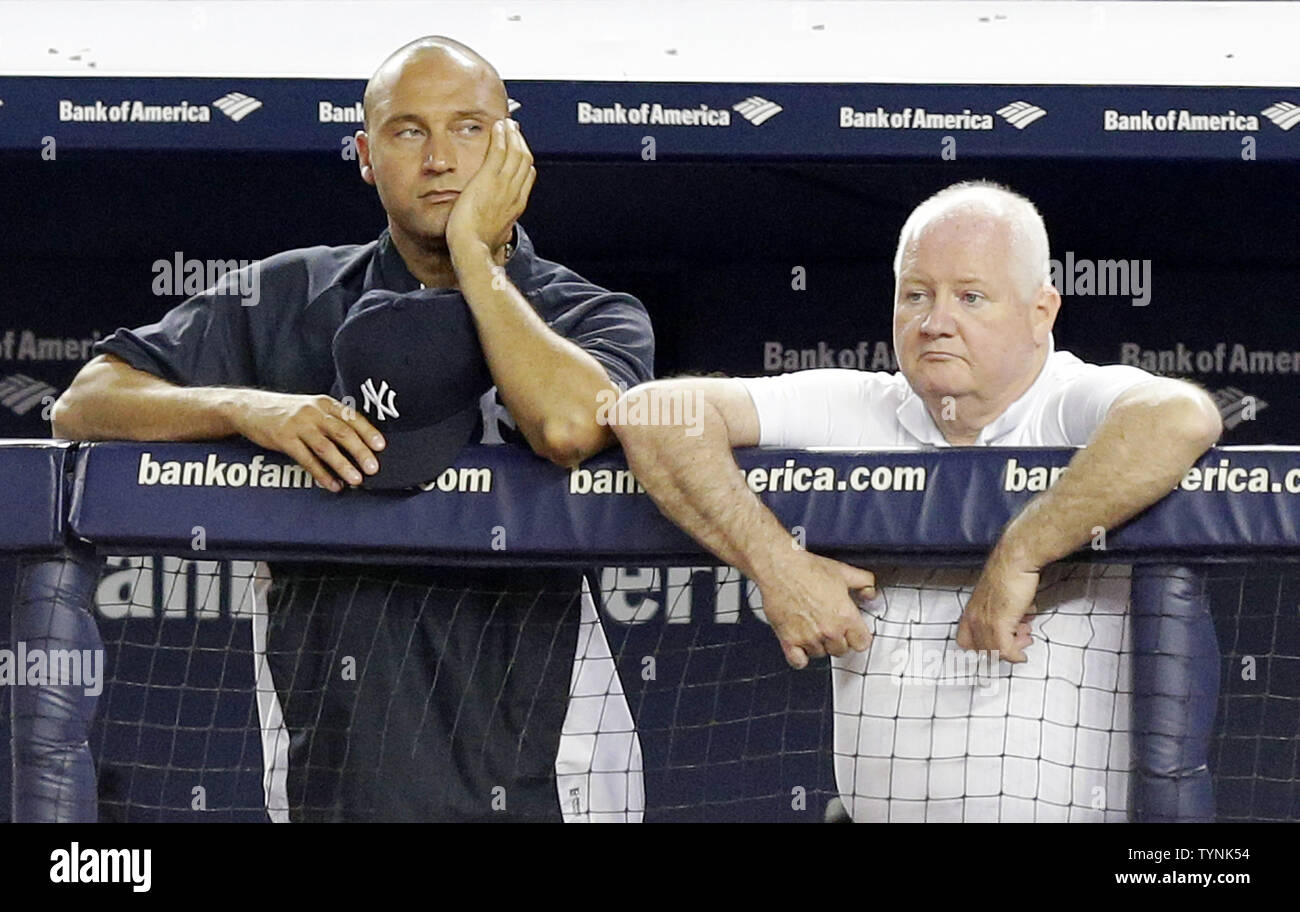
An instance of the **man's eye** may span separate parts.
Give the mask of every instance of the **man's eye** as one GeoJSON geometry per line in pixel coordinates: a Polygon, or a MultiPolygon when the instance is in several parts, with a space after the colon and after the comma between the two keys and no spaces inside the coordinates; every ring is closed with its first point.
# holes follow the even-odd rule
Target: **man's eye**
{"type": "Polygon", "coordinates": [[[963,302],[969,305],[977,304],[983,302],[983,295],[976,292],[968,292],[963,295],[963,302]]]}
{"type": "Polygon", "coordinates": [[[482,131],[482,125],[477,123],[464,124],[460,129],[462,132],[471,133],[477,133],[482,131]]]}
{"type": "Polygon", "coordinates": [[[416,134],[422,132],[419,128],[413,127],[408,127],[399,131],[396,135],[400,137],[410,134],[416,134]]]}

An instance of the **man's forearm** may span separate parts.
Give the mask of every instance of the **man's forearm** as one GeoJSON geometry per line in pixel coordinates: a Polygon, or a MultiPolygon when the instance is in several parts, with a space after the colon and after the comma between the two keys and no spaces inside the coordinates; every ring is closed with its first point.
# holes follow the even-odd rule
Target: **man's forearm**
{"type": "Polygon", "coordinates": [[[687,435],[681,426],[649,425],[625,425],[615,427],[633,473],[662,512],[714,555],[754,579],[760,579],[796,552],[795,541],[766,506],[747,488],[728,442],[725,423],[715,407],[706,401],[702,406],[702,432],[696,436],[687,435]]]}
{"type": "Polygon", "coordinates": [[[232,418],[236,401],[242,390],[220,388],[180,387],[118,362],[104,361],[88,366],[56,403],[52,415],[52,430],[56,437],[79,440],[112,440],[171,441],[220,439],[237,433],[232,418]]]}
{"type": "Polygon", "coordinates": [[[453,247],[453,259],[461,290],[473,315],[488,364],[502,400],[533,447],[542,456],[564,464],[574,464],[609,445],[614,440],[608,428],[597,423],[596,416],[602,401],[610,401],[619,393],[602,366],[577,345],[552,331],[494,262],[486,244],[469,242],[453,247]]]}
{"type": "Polygon", "coordinates": [[[994,552],[1017,567],[1037,570],[1077,550],[1096,536],[1098,529],[1111,530],[1170,493],[1191,466],[1219,436],[1217,416],[1206,413],[1213,407],[1191,395],[1170,400],[1153,392],[1137,396],[1113,407],[1085,449],[1079,451],[1054,486],[1036,497],[1010,522],[994,552]]]}

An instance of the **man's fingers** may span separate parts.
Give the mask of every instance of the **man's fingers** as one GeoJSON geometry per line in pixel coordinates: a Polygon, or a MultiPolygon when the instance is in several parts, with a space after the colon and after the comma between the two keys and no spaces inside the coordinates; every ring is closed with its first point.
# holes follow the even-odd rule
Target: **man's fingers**
{"type": "MultiPolygon", "coordinates": [[[[507,142],[512,161],[516,156],[521,160],[532,166],[532,153],[523,137],[521,127],[517,121],[510,118],[507,122],[509,126],[507,134],[507,142]]],[[[517,173],[518,167],[510,169],[517,173]]]]}
{"type": "Polygon", "coordinates": [[[375,474],[378,470],[378,463],[376,457],[360,436],[348,425],[340,420],[331,418],[324,424],[323,429],[326,434],[345,449],[350,456],[353,463],[358,466],[367,474],[375,474]]]}
{"type": "Polygon", "coordinates": [[[999,658],[1013,664],[1019,664],[1027,661],[1027,657],[1021,647],[1015,645],[1013,641],[1009,641],[1008,647],[999,650],[999,658]]]}
{"type": "Polygon", "coordinates": [[[303,440],[312,451],[334,472],[336,476],[353,485],[360,485],[363,479],[361,473],[356,467],[323,432],[317,431],[303,435],[303,440]]]}
{"type": "Polygon", "coordinates": [[[848,608],[845,613],[843,626],[835,634],[833,638],[822,636],[827,645],[827,650],[831,655],[839,657],[846,654],[849,650],[864,651],[869,644],[871,638],[866,621],[860,611],[855,608],[848,608]]]}
{"type": "Polygon", "coordinates": [[[512,179],[508,189],[508,196],[513,215],[516,219],[526,208],[528,198],[535,180],[536,171],[533,166],[525,161],[521,164],[521,168],[512,179]]]}
{"type": "Polygon", "coordinates": [[[510,119],[502,120],[503,130],[501,141],[501,157],[496,176],[503,186],[509,187],[513,182],[520,160],[524,155],[518,130],[517,122],[510,119]]]}
{"type": "Polygon", "coordinates": [[[866,623],[859,619],[859,623],[851,625],[847,633],[847,642],[850,648],[858,652],[863,652],[868,649],[872,640],[872,635],[866,623]]]}
{"type": "Polygon", "coordinates": [[[518,122],[508,117],[504,122],[505,128],[504,140],[510,166],[510,173],[514,173],[517,169],[517,160],[522,157],[527,157],[528,153],[527,147],[523,140],[522,134],[518,122]]]}
{"type": "Polygon", "coordinates": [[[327,396],[321,396],[318,406],[323,414],[329,418],[336,418],[343,422],[359,435],[372,450],[380,450],[386,445],[382,435],[365,416],[356,409],[355,404],[346,404],[327,396]]]}
{"type": "Polygon", "coordinates": [[[1018,620],[999,621],[994,635],[1000,658],[1015,664],[1027,661],[1025,650],[1032,642],[1032,628],[1029,622],[1032,615],[1025,615],[1018,620]]]}
{"type": "Polygon", "coordinates": [[[959,622],[957,634],[957,643],[960,648],[965,649],[972,649],[974,645],[974,639],[971,631],[971,627],[968,613],[963,612],[959,622]]]}
{"type": "Polygon", "coordinates": [[[1032,643],[1031,629],[1027,623],[1019,622],[1008,625],[1001,624],[991,627],[984,623],[970,621],[968,614],[963,614],[958,626],[956,641],[960,648],[970,650],[997,650],[1001,659],[1014,663],[1028,661],[1023,649],[1032,643]]]}
{"type": "Polygon", "coordinates": [[[1017,622],[1012,622],[1008,624],[1000,624],[996,634],[996,645],[1000,658],[1014,664],[1025,662],[1027,658],[1024,652],[1024,647],[1028,638],[1027,630],[1022,636],[1021,626],[1027,626],[1017,622]]]}
{"type": "Polygon", "coordinates": [[[802,669],[806,667],[808,663],[808,658],[805,652],[800,647],[792,645],[787,645],[783,643],[782,645],[788,665],[796,669],[802,669]]]}
{"type": "Polygon", "coordinates": [[[371,450],[376,451],[382,450],[386,444],[382,435],[365,416],[353,407],[345,406],[338,404],[339,411],[336,417],[343,421],[357,433],[371,450]]]}
{"type": "Polygon", "coordinates": [[[505,186],[505,199],[509,206],[512,218],[516,218],[523,213],[536,176],[536,171],[531,155],[523,144],[521,136],[516,138],[519,144],[517,153],[512,149],[512,159],[506,163],[507,172],[502,175],[505,186]]]}
{"type": "Polygon", "coordinates": [[[302,441],[298,440],[285,447],[284,452],[310,473],[317,483],[328,490],[338,493],[343,488],[338,480],[327,470],[325,466],[302,441]]]}
{"type": "Polygon", "coordinates": [[[873,572],[842,563],[842,574],[847,587],[851,590],[866,590],[870,592],[869,598],[875,598],[876,584],[873,572]]]}
{"type": "Polygon", "coordinates": [[[849,649],[846,638],[842,633],[834,636],[824,636],[820,639],[822,648],[825,653],[835,657],[843,656],[849,649]]]}
{"type": "Polygon", "coordinates": [[[849,589],[855,603],[859,609],[863,609],[867,607],[867,603],[874,601],[877,596],[877,590],[873,588],[849,589]]]}
{"type": "Polygon", "coordinates": [[[531,156],[522,145],[522,140],[518,140],[518,144],[512,148],[502,176],[512,199],[517,198],[523,189],[534,166],[531,156]]]}
{"type": "Polygon", "coordinates": [[[1023,650],[1033,644],[1032,629],[1029,623],[1022,621],[1017,626],[1014,635],[1014,641],[1016,646],[1023,655],[1023,650]]]}
{"type": "Polygon", "coordinates": [[[487,172],[484,178],[494,178],[499,177],[506,161],[508,124],[508,120],[501,120],[493,124],[493,133],[489,145],[488,152],[480,172],[487,172]]]}
{"type": "Polygon", "coordinates": [[[520,215],[526,207],[532,191],[535,184],[537,175],[536,168],[530,165],[526,178],[525,183],[517,198],[520,206],[520,215]]]}

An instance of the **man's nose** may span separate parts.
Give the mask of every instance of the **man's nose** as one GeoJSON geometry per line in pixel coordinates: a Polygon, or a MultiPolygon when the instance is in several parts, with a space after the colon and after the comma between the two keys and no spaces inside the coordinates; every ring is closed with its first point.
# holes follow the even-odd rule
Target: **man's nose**
{"type": "Polygon", "coordinates": [[[941,295],[936,297],[920,327],[922,333],[932,336],[952,335],[955,331],[955,318],[956,300],[945,295],[941,295]]]}
{"type": "Polygon", "coordinates": [[[456,165],[454,154],[451,144],[431,138],[425,145],[422,166],[425,170],[441,173],[454,169],[456,165]]]}

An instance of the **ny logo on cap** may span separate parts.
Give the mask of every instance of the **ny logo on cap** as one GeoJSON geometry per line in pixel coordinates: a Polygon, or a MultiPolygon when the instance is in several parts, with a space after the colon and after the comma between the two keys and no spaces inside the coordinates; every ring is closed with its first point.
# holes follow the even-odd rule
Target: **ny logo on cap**
{"type": "Polygon", "coordinates": [[[372,378],[367,378],[361,388],[363,396],[363,409],[368,415],[371,411],[370,406],[374,405],[376,419],[382,421],[388,418],[396,418],[401,417],[395,406],[395,391],[389,388],[387,381],[381,381],[380,387],[376,391],[372,378]]]}

